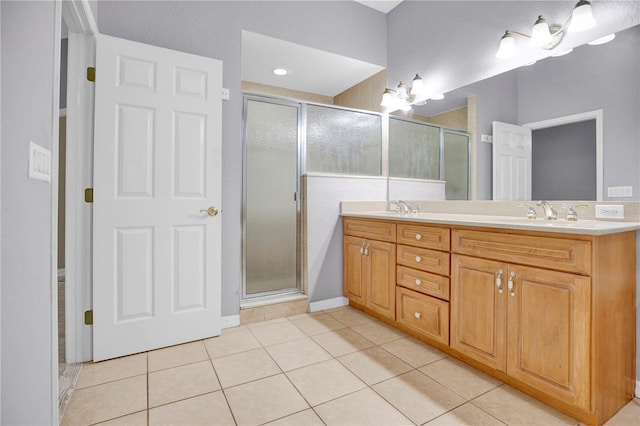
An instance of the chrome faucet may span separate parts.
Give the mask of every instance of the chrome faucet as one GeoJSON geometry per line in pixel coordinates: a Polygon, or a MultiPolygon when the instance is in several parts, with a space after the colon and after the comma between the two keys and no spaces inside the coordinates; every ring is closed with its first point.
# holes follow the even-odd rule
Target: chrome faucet
{"type": "Polygon", "coordinates": [[[411,209],[407,203],[401,200],[399,200],[395,203],[398,205],[399,212],[401,209],[401,212],[406,213],[410,213],[411,209]]]}
{"type": "Polygon", "coordinates": [[[548,202],[548,201],[544,200],[540,200],[536,202],[537,207],[538,206],[542,206],[544,210],[546,220],[556,220],[557,218],[557,213],[548,202]]]}

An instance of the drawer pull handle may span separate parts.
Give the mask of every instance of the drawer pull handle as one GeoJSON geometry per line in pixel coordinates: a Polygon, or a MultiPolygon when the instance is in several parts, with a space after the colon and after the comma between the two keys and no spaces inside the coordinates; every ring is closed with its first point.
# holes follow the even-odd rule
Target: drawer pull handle
{"type": "Polygon", "coordinates": [[[415,282],[415,284],[419,286],[420,284],[421,286],[421,281],[420,279],[416,279],[415,282]]]}
{"type": "Polygon", "coordinates": [[[503,293],[501,277],[503,273],[503,270],[499,268],[496,280],[496,284],[498,289],[498,293],[501,294],[503,293]]]}
{"type": "Polygon", "coordinates": [[[415,259],[416,262],[421,262],[422,258],[420,256],[416,256],[415,259]]]}
{"type": "Polygon", "coordinates": [[[360,247],[360,251],[361,255],[364,255],[364,247],[366,243],[364,241],[360,247]]]}
{"type": "Polygon", "coordinates": [[[368,242],[364,250],[364,255],[367,256],[369,255],[369,249],[370,245],[368,242]]]}
{"type": "Polygon", "coordinates": [[[421,317],[421,313],[419,312],[415,312],[414,315],[416,319],[420,319],[421,317]]]}
{"type": "Polygon", "coordinates": [[[511,272],[508,282],[508,286],[509,292],[511,296],[515,296],[514,285],[513,280],[515,276],[515,272],[511,272]]]}
{"type": "Polygon", "coordinates": [[[422,235],[420,234],[416,234],[415,236],[416,240],[420,240],[422,239],[422,235]]]}

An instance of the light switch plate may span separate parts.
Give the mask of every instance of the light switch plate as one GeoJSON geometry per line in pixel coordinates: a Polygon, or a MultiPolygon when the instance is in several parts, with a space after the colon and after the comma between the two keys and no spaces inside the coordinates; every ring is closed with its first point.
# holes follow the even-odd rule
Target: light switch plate
{"type": "Polygon", "coordinates": [[[29,178],[49,182],[51,182],[51,151],[29,140],[29,159],[28,174],[29,178]]]}

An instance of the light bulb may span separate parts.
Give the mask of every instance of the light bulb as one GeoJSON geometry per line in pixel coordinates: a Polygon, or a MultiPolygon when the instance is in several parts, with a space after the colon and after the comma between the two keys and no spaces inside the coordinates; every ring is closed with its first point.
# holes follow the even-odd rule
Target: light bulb
{"type": "Polygon", "coordinates": [[[566,31],[571,32],[579,32],[587,30],[595,27],[597,23],[593,16],[592,12],[591,3],[586,0],[580,0],[576,5],[573,10],[570,24],[566,31]]]}
{"type": "Polygon", "coordinates": [[[412,83],[411,92],[410,90],[411,95],[418,95],[422,94],[424,90],[424,86],[422,78],[417,74],[416,75],[412,83]]]}
{"type": "Polygon", "coordinates": [[[515,55],[516,51],[515,40],[509,31],[506,31],[504,35],[502,36],[499,49],[496,55],[497,58],[502,59],[509,58],[515,55]]]}
{"type": "Polygon", "coordinates": [[[533,26],[531,38],[531,44],[538,47],[541,47],[551,42],[552,38],[550,31],[548,22],[540,15],[533,26]]]}
{"type": "Polygon", "coordinates": [[[393,104],[394,100],[394,96],[393,92],[389,89],[388,88],[384,91],[380,105],[384,107],[389,107],[393,104]]]}
{"type": "Polygon", "coordinates": [[[397,87],[397,98],[402,99],[407,99],[408,97],[408,92],[406,84],[401,81],[397,87]]]}

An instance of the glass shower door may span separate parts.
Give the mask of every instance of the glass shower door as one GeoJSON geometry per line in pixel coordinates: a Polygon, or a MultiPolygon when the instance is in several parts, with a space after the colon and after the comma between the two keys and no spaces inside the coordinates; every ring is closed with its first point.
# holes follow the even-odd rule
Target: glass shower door
{"type": "Polygon", "coordinates": [[[244,255],[245,269],[243,299],[259,297],[300,291],[300,273],[299,248],[300,244],[298,191],[299,183],[299,105],[245,98],[245,157],[244,204],[244,255]]]}

